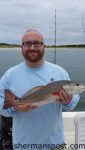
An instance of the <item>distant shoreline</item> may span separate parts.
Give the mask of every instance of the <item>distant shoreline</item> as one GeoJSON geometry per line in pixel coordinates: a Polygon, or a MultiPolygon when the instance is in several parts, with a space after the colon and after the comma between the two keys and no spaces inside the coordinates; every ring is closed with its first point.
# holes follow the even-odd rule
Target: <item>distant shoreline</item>
{"type": "Polygon", "coordinates": [[[85,45],[84,45],[78,44],[80,45],[64,45],[52,46],[46,46],[46,48],[85,48],[85,45]]]}
{"type": "MultiPolygon", "coordinates": [[[[56,45],[58,46],[53,45],[49,46],[51,45],[46,45],[46,48],[85,48],[85,44],[75,44],[71,45],[56,45]]],[[[20,45],[11,44],[1,43],[0,44],[0,48],[20,48],[20,45]]]]}

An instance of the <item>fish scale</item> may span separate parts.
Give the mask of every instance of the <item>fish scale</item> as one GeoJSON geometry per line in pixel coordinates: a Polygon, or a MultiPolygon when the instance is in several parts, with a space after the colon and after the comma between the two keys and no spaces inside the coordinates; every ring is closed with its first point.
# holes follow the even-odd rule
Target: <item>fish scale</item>
{"type": "MultiPolygon", "coordinates": [[[[40,90],[36,91],[32,94],[29,94],[29,98],[28,97],[27,95],[28,100],[29,99],[35,97],[36,96],[44,94],[49,94],[50,93],[59,91],[63,86],[63,82],[64,82],[64,84],[70,83],[70,81],[64,80],[63,79],[61,83],[61,81],[55,81],[44,86],[42,86],[41,85],[40,90]]],[[[21,99],[25,98],[26,100],[26,96],[25,97],[26,94],[21,98],[21,99]]],[[[25,92],[27,93],[29,92],[25,92]]],[[[72,83],[73,82],[71,82],[71,83],[72,83]]],[[[35,88],[36,88],[36,87],[35,86],[35,88]]]]}

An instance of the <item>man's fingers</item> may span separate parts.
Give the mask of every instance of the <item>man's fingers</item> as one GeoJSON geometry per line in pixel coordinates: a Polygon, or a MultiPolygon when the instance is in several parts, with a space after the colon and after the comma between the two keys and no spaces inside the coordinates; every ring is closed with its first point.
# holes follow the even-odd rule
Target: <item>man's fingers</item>
{"type": "Polygon", "coordinates": [[[59,96],[59,92],[55,91],[57,92],[53,92],[52,95],[57,96],[59,96]]]}
{"type": "Polygon", "coordinates": [[[63,104],[67,104],[70,103],[71,99],[72,99],[72,95],[68,94],[64,89],[61,89],[59,92],[59,98],[61,99],[59,99],[63,104]]]}
{"type": "Polygon", "coordinates": [[[29,111],[33,111],[31,110],[35,109],[39,107],[37,106],[30,105],[29,110],[29,111]]]}
{"type": "Polygon", "coordinates": [[[38,107],[31,104],[25,103],[15,103],[15,105],[13,106],[15,110],[23,112],[26,112],[34,109],[38,107]]]}

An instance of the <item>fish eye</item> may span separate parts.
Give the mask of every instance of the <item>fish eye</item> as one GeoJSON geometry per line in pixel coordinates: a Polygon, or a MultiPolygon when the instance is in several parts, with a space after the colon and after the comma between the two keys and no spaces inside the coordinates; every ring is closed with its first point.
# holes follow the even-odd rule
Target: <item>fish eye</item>
{"type": "Polygon", "coordinates": [[[77,86],[79,86],[78,82],[76,85],[77,86]]]}

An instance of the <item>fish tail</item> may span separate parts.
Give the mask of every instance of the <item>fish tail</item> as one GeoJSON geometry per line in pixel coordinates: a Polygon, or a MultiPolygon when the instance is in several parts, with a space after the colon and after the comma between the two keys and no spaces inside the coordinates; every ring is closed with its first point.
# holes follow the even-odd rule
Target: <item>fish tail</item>
{"type": "Polygon", "coordinates": [[[15,95],[11,92],[9,90],[5,89],[5,98],[4,107],[2,108],[6,109],[12,107],[14,102],[15,95]]]}

